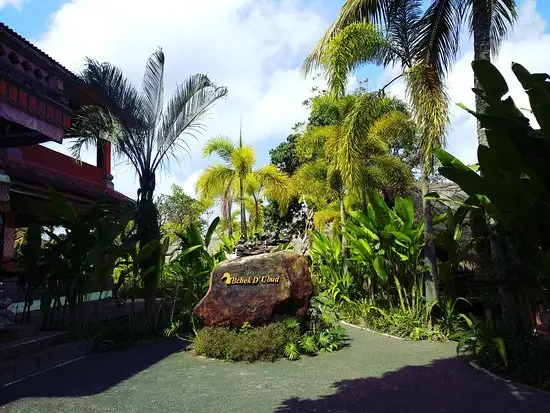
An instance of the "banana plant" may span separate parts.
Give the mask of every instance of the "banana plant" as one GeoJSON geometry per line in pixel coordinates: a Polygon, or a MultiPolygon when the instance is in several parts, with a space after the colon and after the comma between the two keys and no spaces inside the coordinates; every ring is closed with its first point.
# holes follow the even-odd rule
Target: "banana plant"
{"type": "Polygon", "coordinates": [[[459,185],[464,192],[470,196],[469,202],[474,206],[482,207],[498,226],[531,247],[532,251],[539,250],[539,246],[550,247],[550,170],[547,163],[550,157],[550,77],[546,74],[532,74],[516,62],[512,66],[512,70],[528,95],[533,115],[541,129],[532,128],[529,120],[515,104],[511,96],[505,97],[509,92],[507,83],[497,68],[487,61],[473,61],[472,66],[476,77],[481,85],[481,89],[473,89],[474,93],[487,102],[488,107],[485,113],[476,113],[463,106],[466,110],[476,117],[486,131],[488,146],[479,146],[478,153],[479,172],[469,167],[444,150],[439,150],[435,153],[441,164],[439,171],[445,177],[459,185]]]}

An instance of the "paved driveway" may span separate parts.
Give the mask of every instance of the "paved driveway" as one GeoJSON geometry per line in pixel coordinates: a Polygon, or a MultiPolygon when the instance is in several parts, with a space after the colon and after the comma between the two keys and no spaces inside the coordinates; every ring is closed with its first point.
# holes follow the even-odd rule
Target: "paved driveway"
{"type": "Polygon", "coordinates": [[[506,413],[550,411],[550,394],[517,388],[502,381],[493,379],[473,369],[464,361],[454,357],[454,345],[450,344],[401,341],[350,327],[351,346],[338,352],[292,362],[286,360],[273,363],[233,363],[194,357],[185,351],[182,341],[162,341],[141,347],[92,355],[78,361],[0,390],[0,412],[59,413],[83,413],[114,412],[118,413],[225,412],[245,413],[278,412],[408,412],[506,413]]]}

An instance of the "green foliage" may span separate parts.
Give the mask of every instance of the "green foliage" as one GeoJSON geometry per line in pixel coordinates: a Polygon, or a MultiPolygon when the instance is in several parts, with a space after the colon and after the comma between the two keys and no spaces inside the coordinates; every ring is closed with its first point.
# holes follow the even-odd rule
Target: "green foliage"
{"type": "Polygon", "coordinates": [[[438,151],[437,156],[442,165],[439,170],[442,175],[458,184],[464,192],[470,196],[470,204],[483,208],[505,233],[510,234],[523,246],[524,253],[529,255],[532,260],[540,260],[540,252],[545,253],[550,245],[550,222],[548,218],[550,211],[550,173],[547,167],[547,161],[550,157],[550,115],[546,108],[550,103],[550,88],[547,74],[531,74],[519,64],[512,64],[512,70],[528,94],[533,114],[541,128],[534,129],[528,120],[516,106],[511,97],[504,98],[509,89],[500,72],[490,62],[474,61],[472,65],[476,76],[480,81],[482,89],[473,91],[487,101],[488,107],[485,113],[472,113],[486,130],[486,135],[489,146],[480,146],[478,150],[479,174],[445,151],[438,151]]]}
{"type": "Polygon", "coordinates": [[[193,224],[189,225],[183,232],[177,234],[180,240],[179,254],[163,267],[161,287],[164,291],[163,301],[169,312],[169,323],[172,335],[177,331],[189,329],[192,319],[192,311],[195,306],[206,293],[209,286],[210,275],[215,265],[226,257],[225,252],[220,251],[212,255],[208,250],[212,235],[220,222],[220,218],[214,218],[203,238],[197,226],[193,224]]]}
{"type": "Polygon", "coordinates": [[[347,342],[347,334],[339,322],[339,316],[335,313],[336,303],[332,300],[323,296],[312,297],[308,314],[307,321],[302,327],[296,319],[290,318],[277,322],[258,327],[252,327],[247,323],[239,328],[207,327],[198,331],[194,340],[194,349],[197,354],[215,358],[236,361],[273,361],[284,356],[290,360],[297,360],[303,355],[315,355],[320,352],[330,352],[338,350],[345,346],[347,342]]]}
{"type": "Polygon", "coordinates": [[[412,200],[407,198],[397,198],[394,208],[389,208],[382,198],[377,193],[369,193],[370,202],[366,212],[351,212],[352,220],[345,225],[345,233],[349,243],[350,260],[354,262],[370,277],[375,274],[382,282],[392,284],[400,282],[407,291],[411,291],[421,277],[426,268],[422,262],[422,257],[424,246],[424,225],[422,221],[415,222],[414,211],[412,200]]]}
{"type": "Polygon", "coordinates": [[[463,302],[471,306],[471,303],[467,300],[461,297],[454,300],[448,297],[445,299],[431,304],[429,312],[433,316],[436,308],[438,310],[436,315],[439,328],[444,335],[451,338],[454,334],[463,330],[464,324],[464,314],[456,312],[456,307],[457,303],[463,302]]]}
{"type": "Polygon", "coordinates": [[[227,230],[228,236],[232,236],[233,228],[233,214],[232,209],[233,205],[237,200],[239,205],[241,238],[246,239],[249,235],[246,214],[248,208],[252,231],[260,230],[263,205],[262,200],[266,198],[277,201],[281,214],[287,209],[289,202],[294,198],[293,189],[289,177],[273,165],[268,165],[254,171],[255,153],[252,147],[242,144],[242,136],[237,147],[226,137],[215,137],[208,141],[203,151],[205,156],[209,156],[214,153],[218,155],[223,162],[206,168],[197,181],[197,191],[199,192],[201,201],[208,203],[219,202],[227,230]]]}
{"type": "Polygon", "coordinates": [[[172,185],[170,195],[162,195],[156,200],[161,226],[168,232],[180,232],[192,224],[197,225],[201,231],[207,225],[201,217],[206,211],[209,206],[200,202],[189,196],[184,192],[183,188],[177,185],[172,185]]]}
{"type": "Polygon", "coordinates": [[[495,327],[472,314],[468,316],[462,314],[461,316],[466,322],[469,329],[456,335],[459,340],[457,351],[458,354],[473,354],[481,358],[484,363],[493,363],[498,360],[500,364],[490,366],[496,368],[500,370],[508,368],[508,358],[506,346],[504,339],[495,327]]]}
{"type": "Polygon", "coordinates": [[[299,329],[289,327],[283,322],[277,322],[254,328],[248,328],[239,330],[220,327],[206,327],[198,331],[193,341],[193,346],[196,354],[214,358],[235,361],[273,361],[280,358],[285,357],[286,353],[293,357],[298,356],[296,344],[300,338],[299,329]]]}
{"type": "Polygon", "coordinates": [[[39,227],[33,226],[29,227],[22,249],[22,264],[29,264],[23,276],[23,282],[29,288],[43,288],[41,309],[43,313],[43,323],[46,328],[60,327],[63,323],[63,306],[60,297],[65,296],[69,313],[70,327],[74,330],[79,329],[92,320],[87,320],[83,312],[84,298],[88,292],[105,290],[117,261],[136,245],[137,241],[135,234],[124,236],[124,242],[118,241],[125,232],[134,212],[133,205],[113,205],[98,201],[86,212],[79,215],[68,200],[61,194],[50,188],[50,196],[52,200],[50,214],[63,226],[64,232],[57,232],[47,228],[42,231],[50,238],[43,244],[41,240],[41,231],[39,227]]]}
{"type": "Polygon", "coordinates": [[[296,147],[297,142],[300,136],[298,133],[294,133],[287,136],[286,140],[273,149],[269,149],[270,160],[271,164],[275,165],[278,169],[290,175],[297,169],[301,162],[297,154],[296,147]]]}

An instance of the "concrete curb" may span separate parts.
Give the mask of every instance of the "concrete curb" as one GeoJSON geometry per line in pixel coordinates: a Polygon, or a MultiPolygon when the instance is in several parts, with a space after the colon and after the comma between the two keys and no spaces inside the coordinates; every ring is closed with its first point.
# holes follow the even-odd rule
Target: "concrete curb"
{"type": "Polygon", "coordinates": [[[469,365],[473,368],[494,379],[505,382],[508,385],[516,387],[515,391],[522,388],[534,392],[539,392],[550,395],[550,392],[540,389],[524,384],[512,381],[499,376],[485,368],[473,361],[469,361],[469,365]]]}
{"type": "Polygon", "coordinates": [[[366,331],[380,335],[390,338],[399,340],[404,341],[414,341],[401,337],[394,336],[386,333],[382,333],[368,328],[355,325],[342,320],[340,322],[345,325],[351,327],[366,331]]]}

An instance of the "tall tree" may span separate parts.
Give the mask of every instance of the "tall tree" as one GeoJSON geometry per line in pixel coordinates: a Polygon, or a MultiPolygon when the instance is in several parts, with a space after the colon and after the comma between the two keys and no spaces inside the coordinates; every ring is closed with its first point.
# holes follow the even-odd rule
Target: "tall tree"
{"type": "MultiPolygon", "coordinates": [[[[205,157],[216,153],[223,163],[212,165],[206,168],[197,181],[197,190],[201,200],[218,200],[221,204],[222,214],[228,223],[232,223],[231,207],[238,195],[241,220],[241,240],[247,240],[248,232],[246,217],[246,201],[248,193],[254,203],[254,216],[259,217],[258,210],[261,196],[265,195],[275,200],[285,209],[293,194],[288,176],[271,165],[255,170],[254,171],[255,155],[253,148],[242,143],[242,136],[239,140],[239,145],[235,146],[229,138],[221,136],[210,139],[203,150],[205,157]]],[[[232,235],[231,225],[228,225],[228,236],[232,235]]],[[[257,228],[258,221],[255,221],[255,228],[257,228]]]]}
{"type": "MultiPolygon", "coordinates": [[[[137,215],[138,237],[142,246],[154,242],[160,238],[157,208],[153,200],[156,183],[156,173],[172,157],[176,157],[178,153],[189,149],[185,138],[194,137],[203,127],[202,120],[213,104],[227,94],[227,89],[216,85],[204,74],[193,74],[176,88],[171,98],[165,101],[164,88],[165,55],[160,49],[151,55],[146,64],[141,94],[128,80],[120,69],[110,64],[87,59],[84,70],[80,76],[82,82],[92,89],[104,106],[85,106],[75,116],[72,134],[76,139],[71,149],[78,158],[82,148],[92,143],[107,141],[112,143],[116,154],[124,156],[134,168],[139,180],[139,188],[137,192],[137,215]]],[[[145,296],[146,312],[149,318],[154,314],[155,294],[159,271],[160,247],[144,262],[141,269],[146,292],[145,296]]]]}
{"type": "MultiPolygon", "coordinates": [[[[350,72],[361,65],[368,63],[399,66],[402,71],[390,83],[400,77],[405,77],[406,90],[419,131],[419,141],[422,157],[422,194],[428,193],[428,177],[433,171],[433,150],[444,146],[447,126],[449,122],[448,96],[445,89],[445,77],[457,53],[459,32],[460,10],[455,0],[434,0],[424,12],[421,0],[346,0],[337,18],[304,63],[303,70],[308,73],[320,67],[326,71],[331,92],[342,96],[350,72]],[[379,29],[370,23],[379,25],[379,29]]],[[[430,203],[424,199],[424,208],[426,236],[426,254],[431,270],[426,284],[428,300],[436,299],[438,278],[430,203]]]]}
{"type": "MultiPolygon", "coordinates": [[[[516,6],[516,0],[458,0],[461,11],[460,15],[468,25],[469,31],[473,38],[474,59],[491,61],[491,56],[497,53],[502,42],[517,17],[516,6]]],[[[484,114],[487,107],[487,104],[477,93],[475,97],[476,112],[484,114]]],[[[487,146],[487,141],[484,130],[478,120],[477,125],[478,140],[479,144],[487,146]]],[[[481,86],[476,77],[474,77],[474,87],[480,90],[481,86]]]]}
{"type": "Polygon", "coordinates": [[[175,184],[171,188],[171,195],[163,194],[157,198],[156,203],[158,211],[160,224],[170,233],[182,232],[192,224],[201,230],[205,229],[206,221],[200,217],[207,211],[209,205],[202,203],[185,193],[184,188],[175,184]]]}

